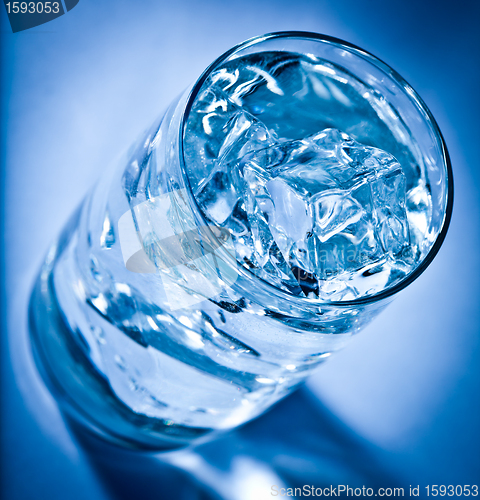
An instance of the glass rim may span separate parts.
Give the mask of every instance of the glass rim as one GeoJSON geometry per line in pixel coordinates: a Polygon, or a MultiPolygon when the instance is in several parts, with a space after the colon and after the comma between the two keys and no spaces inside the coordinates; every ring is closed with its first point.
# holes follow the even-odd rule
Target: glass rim
{"type": "Polygon", "coordinates": [[[446,204],[440,231],[429,251],[415,269],[394,285],[371,295],[350,300],[340,301],[330,301],[317,298],[312,298],[297,296],[266,281],[237,261],[237,272],[248,276],[258,281],[269,293],[273,293],[278,299],[292,302],[301,307],[324,307],[331,306],[344,308],[372,303],[391,297],[405,288],[418,278],[427,268],[433,260],[443,243],[451,220],[453,205],[453,174],[451,162],[446,143],[435,119],[423,100],[406,80],[386,63],[369,52],[347,41],[327,35],[304,31],[281,31],[253,37],[233,47],[225,52],[207,67],[192,87],[188,95],[180,126],[179,149],[180,164],[184,180],[191,199],[204,224],[208,226],[212,223],[206,218],[193,193],[189,178],[187,174],[183,143],[187,121],[194,102],[200,90],[210,74],[221,64],[237,53],[247,48],[269,40],[285,38],[324,42],[346,49],[351,53],[363,58],[392,77],[399,86],[404,89],[428,120],[439,143],[445,167],[447,188],[446,193],[446,204]]]}

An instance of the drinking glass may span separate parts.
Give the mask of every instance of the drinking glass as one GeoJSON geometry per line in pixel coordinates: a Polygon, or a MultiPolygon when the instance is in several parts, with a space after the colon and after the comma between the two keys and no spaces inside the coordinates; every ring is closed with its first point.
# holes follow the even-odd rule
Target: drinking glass
{"type": "Polygon", "coordinates": [[[453,191],[451,166],[445,143],[432,115],[416,92],[393,70],[368,52],[333,37],[303,32],[281,32],[253,38],[229,50],[208,67],[196,83],[179,96],[156,123],[116,162],[104,171],[100,181],[86,197],[48,253],[33,290],[30,305],[31,338],[37,366],[64,412],[99,436],[123,446],[144,449],[173,449],[204,439],[256,417],[303,382],[307,376],[382,311],[395,295],[416,279],[432,261],[444,239],[452,211],[453,191]],[[355,140],[394,154],[407,175],[413,164],[424,171],[432,207],[425,221],[421,260],[401,281],[374,293],[350,300],[331,301],[298,296],[269,283],[238,260],[229,231],[211,224],[197,203],[189,170],[196,170],[185,150],[189,140],[187,122],[207,78],[219,67],[245,56],[270,51],[301,54],[325,61],[348,74],[358,98],[353,104],[332,92],[324,98],[325,123],[346,132],[355,140]]]}

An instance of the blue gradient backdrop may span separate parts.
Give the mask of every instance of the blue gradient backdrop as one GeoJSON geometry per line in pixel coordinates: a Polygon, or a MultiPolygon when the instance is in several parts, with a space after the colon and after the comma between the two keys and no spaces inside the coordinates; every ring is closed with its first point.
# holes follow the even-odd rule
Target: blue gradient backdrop
{"type": "Polygon", "coordinates": [[[271,498],[269,485],[338,484],[406,487],[419,485],[423,498],[426,484],[480,484],[479,258],[480,194],[479,154],[480,78],[480,2],[347,0],[327,1],[193,1],[82,0],[69,13],[41,26],[12,35],[5,11],[1,6],[2,105],[2,231],[3,236],[2,349],[2,492],[7,499],[98,499],[121,498],[257,500],[271,498]],[[455,205],[451,227],[443,247],[431,267],[343,351],[324,365],[302,390],[253,423],[189,454],[179,453],[163,457],[137,455],[112,449],[69,431],[37,376],[29,355],[27,337],[27,300],[34,277],[49,244],[107,163],[132,142],[182,89],[192,82],[213,59],[232,46],[252,36],[278,30],[310,30],[342,38],[367,49],[391,65],[419,92],[437,119],[451,153],[455,179],[455,205]]]}

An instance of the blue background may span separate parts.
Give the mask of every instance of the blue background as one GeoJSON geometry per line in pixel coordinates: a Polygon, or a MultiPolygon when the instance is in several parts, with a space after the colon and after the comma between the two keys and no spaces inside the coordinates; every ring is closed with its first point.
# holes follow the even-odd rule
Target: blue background
{"type": "Polygon", "coordinates": [[[424,497],[425,484],[480,484],[480,425],[479,312],[480,174],[478,154],[480,102],[480,2],[391,1],[379,0],[214,1],[81,0],[69,13],[39,27],[12,35],[5,11],[1,7],[2,102],[2,226],[3,244],[2,339],[2,492],[7,499],[80,499],[139,498],[256,500],[271,498],[270,485],[341,484],[395,487],[419,486],[424,497]],[[342,38],[369,50],[395,68],[421,95],[437,119],[451,153],[455,179],[455,207],[449,234],[437,258],[422,276],[398,297],[388,309],[341,352],[320,368],[304,388],[258,420],[214,442],[188,453],[179,452],[166,456],[145,456],[111,449],[84,436],[70,434],[34,369],[28,349],[27,302],[33,280],[49,244],[107,163],[132,142],[183,88],[195,80],[207,65],[228,48],[252,36],[279,30],[310,30],[342,38]]]}

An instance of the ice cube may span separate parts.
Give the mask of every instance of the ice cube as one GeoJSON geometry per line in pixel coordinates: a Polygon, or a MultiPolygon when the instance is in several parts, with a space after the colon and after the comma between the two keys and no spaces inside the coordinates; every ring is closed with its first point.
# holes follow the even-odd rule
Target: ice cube
{"type": "Polygon", "coordinates": [[[274,137],[261,122],[245,112],[236,112],[227,124],[228,131],[218,152],[218,158],[212,163],[211,172],[201,184],[196,194],[198,202],[209,219],[230,231],[234,240],[238,260],[251,269],[259,276],[274,284],[291,292],[302,295],[303,293],[282,252],[271,232],[272,226],[267,223],[268,204],[271,200],[260,179],[254,175],[248,175],[248,167],[241,176],[237,163],[239,158],[257,154],[258,150],[274,143],[274,137]],[[252,182],[257,182],[256,189],[252,182]]]}
{"type": "Polygon", "coordinates": [[[196,196],[209,218],[218,224],[222,224],[230,215],[243,190],[242,183],[231,164],[241,157],[251,152],[274,144],[274,138],[267,128],[252,115],[238,107],[218,88],[213,87],[202,93],[196,101],[189,120],[189,129],[185,136],[185,156],[193,161],[187,161],[189,178],[196,196]]]}
{"type": "Polygon", "coordinates": [[[273,143],[267,131],[255,119],[251,119],[243,113],[237,113],[232,120],[233,124],[220,149],[218,159],[214,161],[208,176],[200,181],[196,189],[196,197],[206,212],[209,218],[221,225],[230,215],[238,200],[242,196],[244,181],[239,177],[235,162],[236,158],[247,153],[273,143]]]}
{"type": "Polygon", "coordinates": [[[239,194],[236,189],[235,185],[229,172],[217,171],[209,180],[201,191],[197,194],[197,199],[208,217],[213,221],[221,225],[230,215],[239,198],[239,194]]]}
{"type": "Polygon", "coordinates": [[[349,226],[358,222],[364,214],[364,210],[359,202],[347,191],[339,189],[330,189],[313,196],[311,200],[315,217],[315,232],[321,243],[325,242],[332,236],[349,226]]]}
{"type": "MultiPolygon", "coordinates": [[[[335,279],[338,293],[355,293],[354,287],[341,284],[351,279],[352,274],[375,263],[398,262],[409,245],[409,232],[405,207],[405,179],[401,168],[394,157],[383,151],[357,143],[339,130],[328,129],[305,139],[281,143],[245,156],[239,163],[239,169],[258,206],[262,211],[271,233],[285,259],[292,268],[309,274],[303,285],[314,276],[321,282],[335,279]]],[[[316,290],[311,283],[309,289],[316,290]]]]}
{"type": "MultiPolygon", "coordinates": [[[[271,213],[272,203],[262,182],[260,182],[255,186],[248,184],[249,177],[246,172],[244,177],[245,181],[243,192],[243,203],[238,208],[236,216],[242,221],[246,231],[238,240],[234,238],[237,254],[242,255],[245,264],[259,276],[269,282],[298,295],[304,295],[285,257],[285,253],[279,247],[282,242],[271,233],[274,228],[269,222],[269,210],[271,213]],[[244,251],[250,249],[247,256],[244,251]]],[[[233,217],[224,222],[224,227],[230,229],[232,222],[238,224],[238,220],[232,221],[233,217]]]]}
{"type": "Polygon", "coordinates": [[[256,149],[272,145],[274,141],[268,129],[252,115],[240,108],[219,88],[211,87],[199,94],[190,113],[187,130],[185,134],[184,144],[187,169],[191,184],[198,193],[212,177],[218,168],[221,161],[223,165],[228,164],[229,158],[236,158],[256,149]]]}

